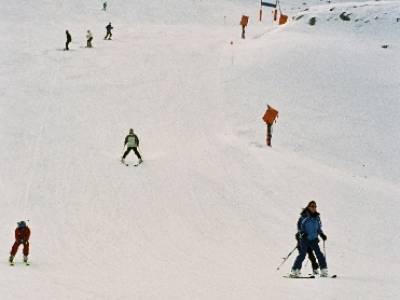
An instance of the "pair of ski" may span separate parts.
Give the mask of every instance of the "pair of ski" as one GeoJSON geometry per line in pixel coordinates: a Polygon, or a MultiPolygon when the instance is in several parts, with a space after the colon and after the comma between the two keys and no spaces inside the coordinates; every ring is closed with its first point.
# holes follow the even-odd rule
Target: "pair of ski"
{"type": "Polygon", "coordinates": [[[140,165],[141,163],[140,162],[136,163],[127,163],[123,161],[120,162],[126,166],[132,166],[136,167],[140,165]]]}
{"type": "MultiPolygon", "coordinates": [[[[30,262],[28,261],[24,262],[23,262],[26,266],[30,266],[30,262]]],[[[10,266],[15,266],[15,262],[9,262],[10,266]]]]}
{"type": "Polygon", "coordinates": [[[335,275],[330,275],[326,277],[325,277],[318,275],[308,274],[310,275],[300,276],[302,275],[298,276],[294,276],[286,275],[282,276],[285,278],[296,279],[307,279],[324,278],[337,278],[337,277],[336,273],[335,275]]]}

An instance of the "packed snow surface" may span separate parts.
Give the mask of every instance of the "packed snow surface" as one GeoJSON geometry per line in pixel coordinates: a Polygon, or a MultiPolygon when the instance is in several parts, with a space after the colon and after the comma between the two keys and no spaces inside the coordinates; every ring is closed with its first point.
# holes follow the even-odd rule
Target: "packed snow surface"
{"type": "MultiPolygon", "coordinates": [[[[2,4],[0,34],[2,41],[0,52],[0,192],[0,245],[3,261],[0,265],[0,299],[60,300],[67,299],[161,299],[238,299],[400,299],[399,247],[400,143],[400,1],[282,1],[281,8],[290,21],[282,27],[272,23],[271,8],[263,7],[263,22],[258,22],[259,0],[220,0],[108,1],[108,11],[102,11],[102,0],[40,0],[36,1],[10,1],[2,4]],[[296,251],[278,272],[277,267],[296,244],[294,236],[300,211],[312,199],[317,202],[327,240],[325,249],[330,274],[339,274],[337,279],[291,280],[281,277],[290,271],[296,251]],[[13,268],[7,262],[16,223],[28,219],[31,230],[31,267],[23,266],[21,248],[13,268]],[[120,163],[124,137],[132,127],[139,136],[144,163],[138,167],[126,167],[120,163]],[[279,110],[279,117],[273,128],[272,148],[265,145],[265,124],[261,121],[268,104],[279,110]],[[243,14],[250,17],[245,40],[241,39],[240,19],[243,14]],[[93,49],[84,48],[87,29],[94,33],[93,49]],[[106,24],[113,24],[113,40],[103,40],[106,24]],[[63,51],[67,28],[72,36],[71,51],[63,51]],[[342,12],[350,17],[349,22],[341,19],[342,12]]],[[[307,275],[312,267],[304,261],[302,272],[307,275]]],[[[127,161],[136,161],[131,153],[127,161]]]]}

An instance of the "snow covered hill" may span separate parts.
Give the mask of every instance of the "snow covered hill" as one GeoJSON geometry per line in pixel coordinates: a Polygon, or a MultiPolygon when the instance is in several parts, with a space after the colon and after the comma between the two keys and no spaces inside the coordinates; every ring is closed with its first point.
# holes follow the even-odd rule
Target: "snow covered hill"
{"type": "MultiPolygon", "coordinates": [[[[400,1],[288,1],[282,4],[283,12],[289,15],[289,23],[279,27],[271,22],[271,10],[264,8],[264,21],[258,23],[259,1],[223,0],[110,1],[106,12],[101,10],[101,1],[36,1],[13,1],[2,7],[0,33],[4,41],[0,51],[0,150],[1,172],[0,249],[4,259],[0,266],[0,299],[249,299],[398,299],[400,278],[397,271],[400,223],[398,219],[400,187],[399,121],[400,1]],[[276,267],[295,245],[294,235],[300,210],[312,199],[316,200],[328,238],[326,250],[330,274],[340,274],[338,279],[297,281],[282,278],[290,269],[294,256],[277,272],[276,267]],[[31,267],[19,264],[11,268],[7,262],[16,222],[29,219],[31,231],[31,267]],[[144,162],[139,168],[120,165],[123,141],[130,127],[138,133],[144,162]],[[274,128],[271,148],[265,146],[265,125],[261,120],[268,103],[281,112],[274,128]],[[251,16],[245,40],[241,40],[239,23],[242,13],[251,16]],[[94,33],[93,49],[85,49],[85,32],[89,29],[94,33]],[[63,51],[66,28],[72,33],[71,52],[63,51]],[[108,22],[114,25],[113,41],[103,40],[108,22]],[[350,21],[342,21],[340,14],[350,15],[350,21]],[[308,23],[314,16],[317,22],[312,26],[308,23]]],[[[304,274],[310,271],[309,262],[303,269],[304,274]]],[[[22,261],[21,248],[15,261],[22,261]]]]}

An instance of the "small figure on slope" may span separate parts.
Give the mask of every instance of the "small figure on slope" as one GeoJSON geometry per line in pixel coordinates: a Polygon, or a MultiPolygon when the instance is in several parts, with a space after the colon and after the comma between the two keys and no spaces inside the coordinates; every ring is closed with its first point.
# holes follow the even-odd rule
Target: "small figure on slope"
{"type": "Polygon", "coordinates": [[[23,245],[23,259],[25,263],[28,263],[29,247],[30,230],[25,221],[21,221],[16,224],[18,225],[15,231],[15,241],[12,247],[10,254],[9,260],[10,264],[13,264],[13,261],[16,254],[20,245],[23,245]]]}
{"type": "Polygon", "coordinates": [[[299,254],[295,260],[290,275],[292,277],[296,277],[300,276],[301,272],[302,263],[306,256],[308,250],[310,249],[315,252],[318,260],[322,278],[323,277],[327,277],[328,275],[327,263],[324,254],[322,253],[318,244],[319,243],[318,234],[325,241],[327,237],[322,230],[322,226],[319,214],[317,211],[317,206],[315,201],[310,201],[305,209],[301,213],[301,215],[297,223],[298,231],[299,242],[298,244],[299,254]]]}
{"type": "Polygon", "coordinates": [[[105,27],[107,32],[105,37],[103,38],[106,39],[111,40],[112,35],[111,31],[113,28],[111,24],[111,22],[105,27]]]}
{"type": "Polygon", "coordinates": [[[107,1],[104,1],[103,4],[103,10],[106,11],[107,7],[107,1]]]}
{"type": "Polygon", "coordinates": [[[69,43],[71,43],[72,39],[70,34],[68,30],[66,30],[66,40],[67,38],[65,48],[64,50],[69,50],[69,43]]]}
{"type": "Polygon", "coordinates": [[[143,161],[139,152],[138,151],[137,147],[139,146],[139,140],[138,136],[134,133],[133,129],[129,129],[129,134],[125,137],[124,146],[124,147],[127,146],[127,148],[122,157],[121,160],[122,163],[125,163],[125,159],[131,150],[133,150],[139,160],[139,165],[143,161]]]}
{"type": "Polygon", "coordinates": [[[87,36],[86,34],[87,42],[87,48],[92,48],[92,44],[93,36],[90,30],[87,30],[87,36]]]}

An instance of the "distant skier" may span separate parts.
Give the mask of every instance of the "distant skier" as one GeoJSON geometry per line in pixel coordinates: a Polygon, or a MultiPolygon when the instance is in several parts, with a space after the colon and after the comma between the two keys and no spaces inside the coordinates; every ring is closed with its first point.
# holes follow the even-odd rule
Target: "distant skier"
{"type": "Polygon", "coordinates": [[[113,28],[111,24],[111,22],[105,27],[107,32],[105,37],[103,38],[106,39],[111,40],[112,35],[111,31],[113,28]]]}
{"type": "Polygon", "coordinates": [[[66,30],[66,39],[67,37],[66,43],[65,50],[69,50],[69,43],[71,43],[72,39],[70,34],[68,30],[66,30]]]}
{"type": "Polygon", "coordinates": [[[104,1],[103,4],[103,10],[106,11],[107,7],[107,1],[104,1]]]}
{"type": "Polygon", "coordinates": [[[25,221],[21,221],[16,224],[18,225],[15,231],[15,241],[12,247],[10,254],[9,260],[10,264],[13,264],[13,261],[18,249],[20,245],[23,245],[23,259],[26,264],[28,261],[29,250],[29,246],[30,230],[25,221]]]}
{"type": "Polygon", "coordinates": [[[93,36],[90,30],[87,30],[86,39],[87,37],[87,48],[92,48],[92,44],[93,36]]]}
{"type": "Polygon", "coordinates": [[[298,248],[299,250],[299,254],[295,260],[290,275],[292,277],[296,277],[300,276],[301,272],[302,263],[307,253],[308,249],[312,249],[315,253],[317,257],[319,264],[321,272],[321,277],[327,277],[328,275],[327,263],[324,254],[322,253],[318,244],[319,243],[318,234],[325,241],[327,237],[322,230],[322,226],[319,214],[317,211],[317,206],[315,201],[310,201],[305,209],[304,208],[299,219],[297,223],[299,240],[298,248]]]}
{"type": "Polygon", "coordinates": [[[125,137],[124,146],[124,147],[127,146],[127,148],[122,157],[121,160],[122,163],[125,163],[125,159],[131,150],[133,150],[139,160],[139,165],[143,161],[139,152],[138,151],[137,147],[139,146],[139,140],[138,136],[134,133],[133,129],[129,129],[129,134],[125,137]]]}

